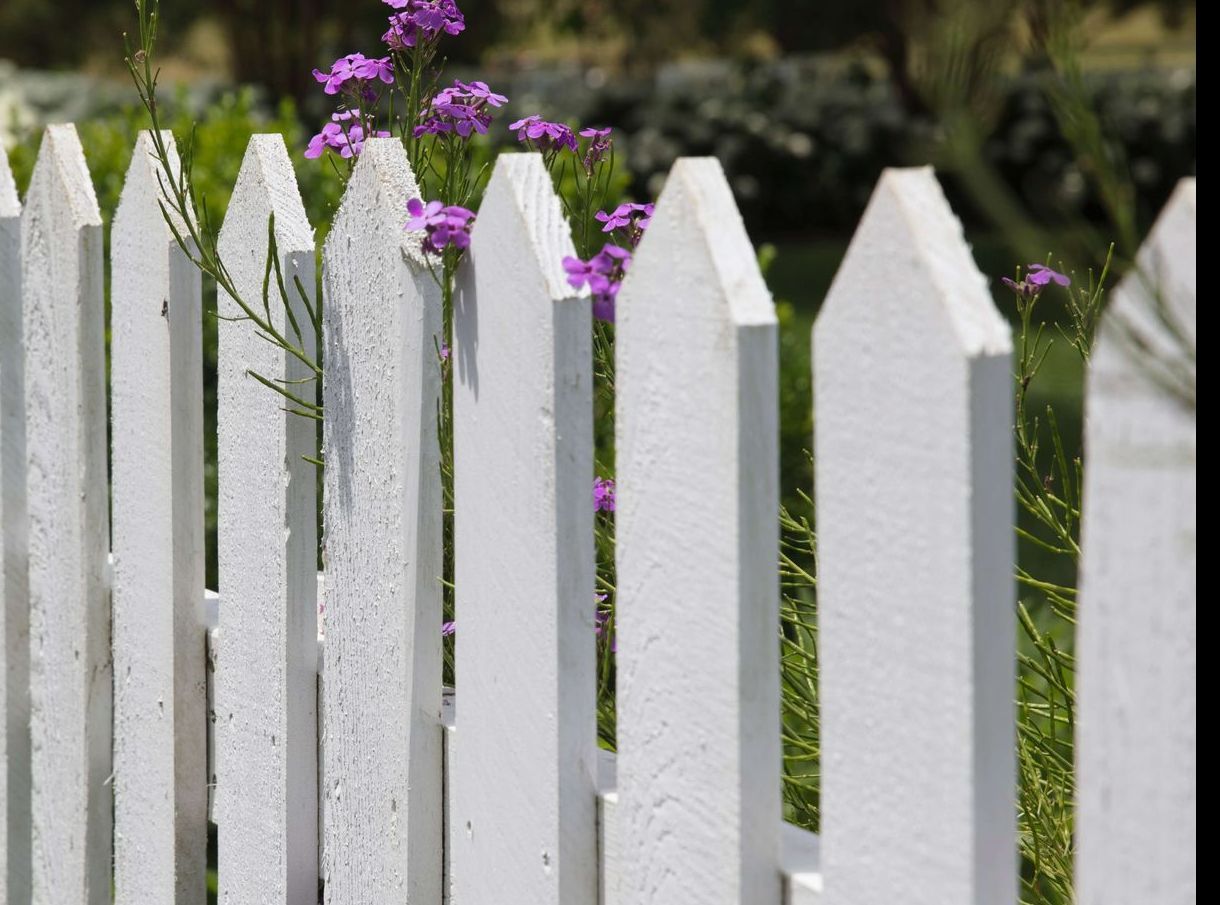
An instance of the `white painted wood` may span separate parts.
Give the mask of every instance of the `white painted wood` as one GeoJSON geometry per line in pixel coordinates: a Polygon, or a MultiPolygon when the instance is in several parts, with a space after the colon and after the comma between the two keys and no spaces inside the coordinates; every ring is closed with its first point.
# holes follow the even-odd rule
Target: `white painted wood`
{"type": "Polygon", "coordinates": [[[598,803],[599,889],[598,905],[617,905],[619,900],[620,878],[622,871],[622,846],[619,829],[620,823],[618,808],[617,777],[617,760],[613,753],[602,750],[599,755],[598,803]]]}
{"type": "MultiPolygon", "coordinates": [[[[617,789],[617,759],[613,752],[599,751],[598,807],[599,847],[599,892],[598,905],[617,905],[619,900],[620,879],[624,869],[621,852],[619,801],[617,789]]],[[[820,905],[822,885],[819,836],[785,822],[780,826],[780,871],[783,881],[783,905],[820,905]]],[[[446,743],[453,744],[451,736],[446,743]]]]}
{"type": "Polygon", "coordinates": [[[885,170],[833,283],[814,330],[816,494],[819,550],[820,698],[822,726],[822,848],[827,901],[847,903],[902,902],[911,905],[969,905],[1015,902],[1014,621],[1010,336],[931,169],[885,170]]]}
{"type": "MultiPolygon", "coordinates": [[[[316,468],[301,457],[316,454],[315,421],[284,412],[282,398],[247,375],[252,370],[270,379],[298,380],[309,372],[295,359],[258,336],[250,322],[221,320],[219,335],[218,397],[219,464],[218,541],[223,655],[218,664],[219,720],[224,723],[219,759],[219,869],[220,899],[225,905],[317,902],[316,535],[316,468]]],[[[308,317],[293,287],[294,273],[311,292],[315,273],[314,242],[281,135],[255,135],[250,142],[220,235],[219,252],[237,288],[251,306],[260,306],[268,246],[268,221],[272,213],[285,281],[310,354],[315,344],[308,317]]],[[[278,330],[291,335],[272,277],[270,314],[278,330]]],[[[240,316],[238,306],[222,292],[218,307],[223,317],[240,316]]],[[[295,384],[292,392],[307,399],[313,394],[312,384],[295,384]]]]}
{"type": "Polygon", "coordinates": [[[1196,902],[1197,715],[1196,578],[1197,425],[1194,401],[1196,333],[1196,184],[1193,178],[1180,183],[1102,319],[1089,370],[1086,405],[1084,514],[1079,637],[1077,880],[1081,905],[1122,905],[1153,902],[1176,905],[1196,902]],[[1181,367],[1190,399],[1162,380],[1168,364],[1181,367]],[[1155,315],[1159,304],[1169,317],[1155,315]]]}
{"type": "Polygon", "coordinates": [[[452,875],[450,861],[450,856],[456,842],[451,818],[453,811],[452,784],[450,771],[456,738],[456,722],[455,695],[453,689],[446,687],[443,692],[441,718],[442,734],[442,766],[444,774],[443,785],[443,877],[442,900],[443,905],[448,905],[452,900],[452,875]]]}
{"type": "Polygon", "coordinates": [[[451,856],[455,901],[461,905],[587,905],[596,895],[594,551],[592,529],[592,378],[590,301],[567,286],[561,258],[574,252],[568,228],[540,155],[508,154],[498,158],[474,230],[470,256],[463,264],[454,305],[455,542],[457,601],[456,680],[461,697],[460,742],[451,766],[456,842],[451,856]]]}
{"type": "Polygon", "coordinates": [[[781,829],[781,868],[784,879],[784,905],[820,905],[822,888],[820,839],[816,834],[784,822],[781,829]]]}
{"type": "MultiPolygon", "coordinates": [[[[204,903],[206,890],[206,698],[203,587],[204,573],[203,428],[201,282],[199,272],[177,245],[160,207],[165,176],[155,158],[151,134],[139,134],[113,224],[111,318],[113,588],[115,863],[115,901],[121,905],[153,902],[204,903]]],[[[165,132],[171,168],[179,166],[171,133],[165,132]]],[[[178,219],[179,234],[186,235],[185,223],[178,219]]]]}
{"type": "Polygon", "coordinates": [[[206,628],[206,678],[207,686],[206,703],[208,823],[217,823],[218,806],[217,751],[221,744],[219,737],[222,730],[217,718],[219,710],[216,672],[219,656],[220,633],[219,628],[219,595],[214,590],[204,590],[204,601],[206,628]]]}
{"type": "Polygon", "coordinates": [[[372,139],[365,145],[327,239],[324,257],[325,315],[325,535],[328,593],[325,613],[325,889],[327,902],[440,903],[442,879],[442,780],[440,719],[442,664],[442,497],[436,420],[440,393],[440,365],[436,350],[443,337],[441,289],[421,256],[418,238],[404,232],[406,201],[420,195],[400,140],[372,139]]]}
{"type": "Polygon", "coordinates": [[[111,790],[108,783],[111,736],[110,604],[107,586],[108,512],[101,220],[80,143],[71,124],[46,128],[22,218],[24,316],[26,348],[25,395],[28,478],[33,846],[33,901],[39,905],[110,902],[111,790]]]}
{"type": "MultiPolygon", "coordinates": [[[[222,708],[223,694],[218,698],[219,684],[216,680],[216,670],[220,655],[220,629],[219,624],[220,598],[217,592],[205,589],[203,597],[205,615],[207,691],[207,742],[208,822],[218,823],[217,749],[222,746],[223,724],[215,718],[222,708]]],[[[319,572],[317,576],[317,597],[319,601],[319,630],[316,653],[319,714],[322,697],[323,639],[321,633],[321,602],[323,598],[323,575],[319,572]]],[[[321,735],[322,720],[319,716],[319,764],[323,758],[324,744],[321,735]]],[[[319,878],[323,876],[321,860],[321,821],[319,821],[319,878]]],[[[319,789],[323,788],[321,767],[319,769],[319,789]]]]}
{"type": "Polygon", "coordinates": [[[778,548],[777,331],[774,308],[723,173],[714,159],[682,159],[675,164],[618,300],[617,369],[618,782],[622,868],[620,905],[768,905],[779,901],[780,760],[777,553],[778,548]]]}
{"type": "Polygon", "coordinates": [[[4,715],[4,728],[0,735],[0,903],[26,902],[30,896],[30,845],[29,606],[27,576],[25,403],[24,398],[24,359],[22,321],[20,203],[4,149],[0,147],[0,659],[0,710],[4,715]]]}

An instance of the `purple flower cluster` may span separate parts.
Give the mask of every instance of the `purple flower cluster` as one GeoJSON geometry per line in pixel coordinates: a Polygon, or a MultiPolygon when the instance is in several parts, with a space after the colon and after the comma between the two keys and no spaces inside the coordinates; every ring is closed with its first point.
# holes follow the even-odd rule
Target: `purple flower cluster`
{"type": "MultiPolygon", "coordinates": [[[[517,133],[517,141],[552,158],[564,149],[580,155],[580,141],[572,128],[566,124],[544,120],[540,114],[533,114],[510,124],[509,128],[517,133]]],[[[591,176],[596,166],[609,154],[613,143],[610,128],[586,128],[579,131],[580,137],[588,140],[581,162],[586,174],[591,176]]]]}
{"type": "Polygon", "coordinates": [[[389,29],[381,38],[392,51],[403,52],[433,40],[443,33],[451,35],[460,34],[465,28],[464,16],[454,0],[383,0],[386,4],[397,10],[403,10],[389,17],[389,29]]]}
{"type": "Polygon", "coordinates": [[[633,256],[628,250],[613,244],[606,244],[601,251],[587,262],[571,256],[564,258],[563,265],[568,275],[568,283],[576,288],[581,288],[587,284],[591,291],[593,300],[592,309],[594,317],[613,324],[615,317],[615,300],[633,256]]]}
{"type": "Polygon", "coordinates": [[[492,109],[503,106],[508,100],[506,96],[493,92],[485,82],[479,81],[466,83],[456,79],[452,87],[443,89],[434,96],[429,105],[430,117],[414,129],[415,138],[427,134],[455,134],[462,138],[469,138],[473,133],[486,134],[491,121],[492,109]]]}
{"type": "Polygon", "coordinates": [[[620,232],[631,248],[635,248],[650,224],[655,210],[655,204],[622,203],[612,212],[599,211],[595,215],[595,219],[605,224],[602,231],[606,233],[620,232]]]}
{"type": "Polygon", "coordinates": [[[366,58],[363,54],[355,53],[336,59],[328,73],[314,68],[313,73],[316,80],[325,85],[324,92],[329,95],[334,95],[344,91],[367,99],[369,83],[380,81],[385,84],[393,84],[395,80],[393,64],[390,57],[376,58],[366,58]]]}
{"type": "Polygon", "coordinates": [[[565,124],[546,121],[537,113],[510,124],[509,128],[517,132],[518,141],[526,144],[545,154],[567,149],[575,152],[578,148],[578,141],[572,129],[565,124]]]}
{"type": "MultiPolygon", "coordinates": [[[[361,119],[360,109],[339,110],[332,115],[332,122],[325,124],[320,132],[311,139],[304,156],[309,159],[320,158],[327,149],[337,152],[342,158],[349,159],[359,155],[366,139],[366,128],[361,119]]],[[[373,131],[370,137],[389,137],[390,133],[386,131],[373,131]]]]}
{"type": "Polygon", "coordinates": [[[444,206],[441,201],[432,201],[425,204],[419,199],[411,199],[406,207],[411,218],[404,228],[411,232],[423,230],[425,234],[422,247],[425,252],[440,255],[451,246],[460,252],[469,247],[471,230],[475,219],[474,212],[456,205],[444,206]]]}
{"type": "Polygon", "coordinates": [[[1031,298],[1040,294],[1051,282],[1064,287],[1071,285],[1071,279],[1067,276],[1039,263],[1029,264],[1024,280],[1018,282],[1006,277],[1001,277],[1001,282],[1021,298],[1031,298]]]}
{"type": "Polygon", "coordinates": [[[595,507],[595,511],[612,512],[616,510],[616,492],[614,479],[604,479],[597,476],[594,481],[593,492],[595,507]]]}

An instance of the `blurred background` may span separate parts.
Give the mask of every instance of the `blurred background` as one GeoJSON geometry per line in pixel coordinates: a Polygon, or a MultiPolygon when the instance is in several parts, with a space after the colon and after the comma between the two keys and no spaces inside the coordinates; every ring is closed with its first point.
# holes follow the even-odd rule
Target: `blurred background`
{"type": "MultiPolygon", "coordinates": [[[[468,30],[444,43],[451,75],[484,79],[512,100],[492,131],[495,143],[514,143],[506,124],[527,113],[616,129],[624,198],[654,199],[674,157],[711,154],[722,160],[777,300],[781,301],[784,486],[787,496],[811,484],[806,456],[811,430],[808,329],[883,166],[934,164],[1005,314],[1014,317],[1013,304],[997,280],[1020,264],[1049,259],[1084,281],[1114,241],[1121,267],[1177,181],[1196,167],[1196,13],[1194,0],[519,0],[460,0],[468,30]]],[[[251,131],[282,131],[294,151],[307,210],[324,232],[342,185],[327,161],[307,161],[299,154],[331,109],[310,72],[351,51],[377,55],[389,8],[377,0],[162,0],[162,93],[180,142],[197,122],[195,175],[218,223],[251,131]]],[[[0,0],[0,137],[24,190],[44,122],[76,120],[105,215],[113,212],[142,114],[122,62],[124,30],[136,28],[133,0],[0,0]]],[[[1039,377],[1034,403],[1054,402],[1068,442],[1078,445],[1081,375],[1076,354],[1059,341],[1039,377]]],[[[1056,319],[1055,299],[1048,297],[1044,315],[1056,319]]]]}

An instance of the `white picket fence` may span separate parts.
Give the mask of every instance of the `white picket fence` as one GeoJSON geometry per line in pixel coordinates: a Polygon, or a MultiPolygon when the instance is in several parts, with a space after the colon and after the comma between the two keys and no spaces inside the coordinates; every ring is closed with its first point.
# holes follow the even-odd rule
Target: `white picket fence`
{"type": "MultiPolygon", "coordinates": [[[[200,281],[163,222],[148,135],[140,137],[112,231],[111,450],[106,449],[102,223],[74,128],[48,128],[23,209],[0,153],[1,584],[0,903],[105,903],[125,903],[202,903],[210,789],[218,828],[221,902],[260,904],[329,902],[479,905],[1011,905],[1016,892],[1011,337],[930,169],[890,170],[881,179],[814,328],[824,833],[819,838],[781,822],[777,622],[777,331],[774,309],[721,169],[712,159],[677,162],[617,305],[618,762],[595,746],[590,302],[562,279],[571,239],[540,157],[513,153],[497,160],[454,302],[458,715],[441,685],[441,511],[436,426],[441,298],[402,222],[415,185],[400,144],[374,139],[365,148],[324,248],[326,640],[319,640],[311,426],[246,373],[302,375],[246,323],[219,323],[219,628],[205,629],[200,281]]],[[[1085,550],[1079,636],[1079,896],[1084,905],[1195,902],[1195,415],[1146,364],[1195,346],[1195,181],[1183,181],[1104,320],[1088,384],[1085,550]]],[[[315,246],[282,139],[263,134],[249,144],[219,246],[239,289],[260,299],[271,213],[285,272],[312,288],[315,246]]]]}

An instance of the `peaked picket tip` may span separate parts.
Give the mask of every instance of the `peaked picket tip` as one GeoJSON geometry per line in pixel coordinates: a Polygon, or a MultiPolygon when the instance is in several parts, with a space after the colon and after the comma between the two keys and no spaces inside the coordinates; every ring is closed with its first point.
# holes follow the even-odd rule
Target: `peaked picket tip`
{"type": "Polygon", "coordinates": [[[416,265],[427,266],[422,249],[423,232],[408,232],[403,228],[409,218],[405,205],[413,198],[422,198],[418,184],[401,140],[393,137],[382,137],[366,140],[339,205],[325,244],[326,251],[337,250],[349,240],[351,231],[356,230],[372,216],[389,218],[400,234],[403,253],[416,265]]]}
{"type": "MultiPolygon", "coordinates": [[[[141,130],[137,137],[115,215],[115,229],[130,213],[139,220],[138,229],[145,230],[151,228],[161,230],[168,239],[171,235],[159,202],[163,201],[168,191],[168,182],[157,158],[151,130],[141,130]]],[[[161,137],[165,144],[170,168],[176,172],[180,164],[175,140],[171,131],[162,130],[161,137]]],[[[186,234],[186,223],[166,200],[164,208],[181,236],[186,234]]],[[[189,211],[193,221],[195,212],[189,211]]]]}
{"type": "Polygon", "coordinates": [[[79,229],[88,226],[100,226],[102,222],[99,208],[81,144],[74,124],[57,124],[46,127],[31,179],[27,202],[28,207],[53,202],[54,193],[62,194],[70,212],[73,227],[79,229]]]}
{"type": "Polygon", "coordinates": [[[1168,289],[1180,296],[1171,301],[1189,303],[1191,318],[1190,328],[1194,328],[1194,311],[1196,279],[1196,244],[1197,220],[1196,180],[1193,176],[1180,180],[1159,214],[1137,254],[1138,270],[1127,274],[1120,285],[1119,292],[1125,294],[1147,293],[1149,289],[1156,291],[1168,289]],[[1147,285],[1148,280],[1169,281],[1170,286],[1147,285]]]}
{"type": "Polygon", "coordinates": [[[930,298],[939,309],[929,308],[929,316],[946,317],[962,353],[968,358],[1007,354],[1012,350],[1011,329],[994,304],[986,277],[978,270],[959,219],[953,213],[931,166],[884,169],[850,244],[848,252],[833,281],[814,329],[833,329],[839,309],[868,302],[857,291],[864,273],[886,272],[899,277],[891,289],[906,298],[930,298]]]}
{"type": "Polygon", "coordinates": [[[282,252],[312,250],[314,246],[314,232],[306,214],[293,167],[282,135],[274,132],[251,135],[221,229],[220,242],[225,245],[226,235],[238,230],[238,240],[244,245],[255,238],[249,234],[253,228],[261,238],[257,240],[258,248],[266,249],[267,217],[274,213],[276,240],[282,252]]]}
{"type": "Polygon", "coordinates": [[[483,243],[499,245],[509,240],[505,233],[488,225],[509,220],[515,224],[525,247],[530,253],[543,279],[549,296],[556,302],[586,296],[588,290],[576,290],[568,283],[563,265],[563,258],[576,255],[570,228],[540,153],[504,153],[497,157],[472,234],[472,247],[476,253],[483,243]]]}
{"type": "MultiPolygon", "coordinates": [[[[1094,372],[1109,358],[1102,350],[1114,349],[1118,360],[1167,365],[1176,373],[1183,366],[1194,380],[1195,368],[1194,360],[1197,343],[1197,215],[1196,180],[1191,177],[1180,180],[1149,231],[1136,256],[1136,266],[1125,275],[1113,292],[1112,299],[1100,319],[1097,347],[1092,363],[1094,372]]],[[[1094,381],[1089,386],[1101,389],[1108,384],[1094,381]]]]}
{"type": "Polygon", "coordinates": [[[7,155],[3,147],[0,147],[0,218],[11,218],[20,216],[21,207],[19,198],[7,155]]]}
{"type": "Polygon", "coordinates": [[[1196,176],[1180,178],[1165,206],[1162,217],[1179,214],[1189,217],[1191,221],[1195,221],[1196,207],[1196,176]]]}
{"type": "MultiPolygon", "coordinates": [[[[643,269],[653,257],[680,254],[697,242],[716,276],[732,322],[739,326],[772,325],[777,323],[774,303],[758,266],[756,251],[751,243],[721,164],[716,158],[687,157],[676,160],[657,202],[652,222],[638,251],[633,271],[643,269]]],[[[624,294],[628,294],[632,281],[630,274],[624,284],[624,294]]],[[[659,258],[657,266],[664,268],[667,262],[659,258]]]]}

